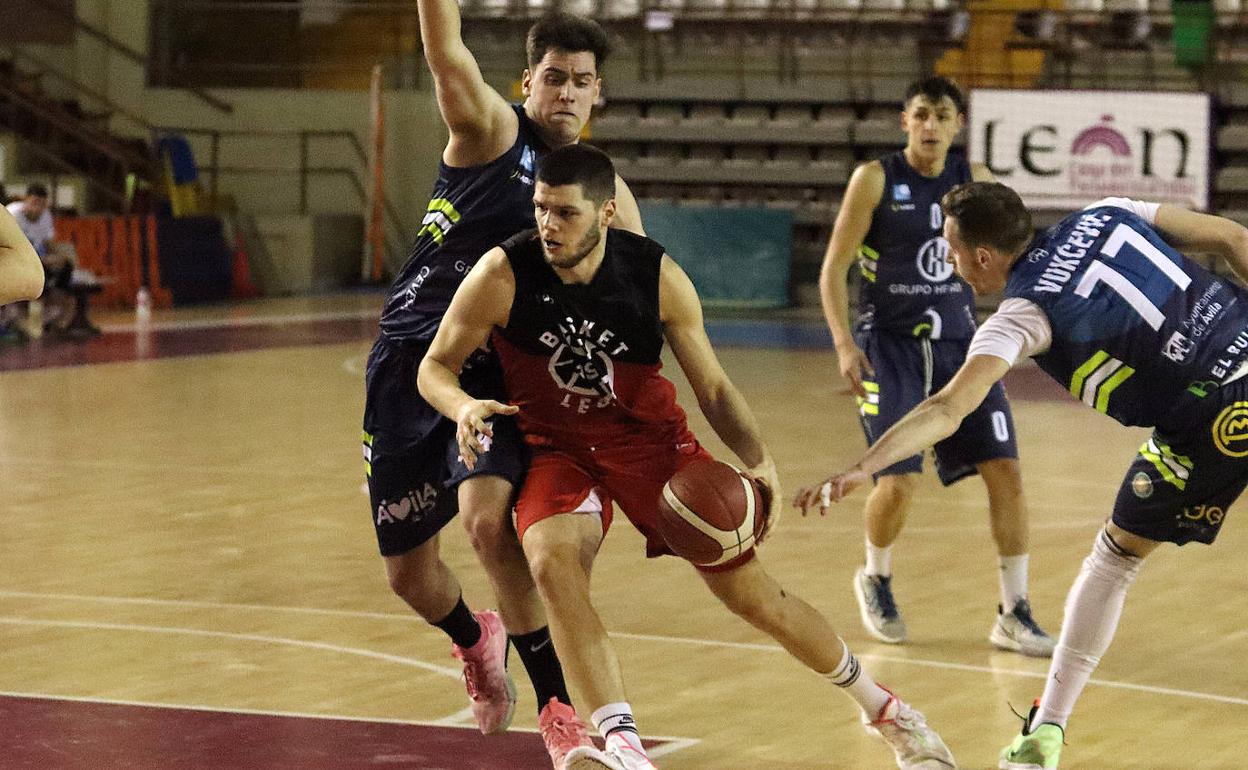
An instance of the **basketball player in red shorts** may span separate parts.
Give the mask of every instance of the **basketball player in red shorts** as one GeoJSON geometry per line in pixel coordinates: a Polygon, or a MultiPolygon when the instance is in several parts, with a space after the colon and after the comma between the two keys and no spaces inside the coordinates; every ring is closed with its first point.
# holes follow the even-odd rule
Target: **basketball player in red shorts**
{"type": "MultiPolygon", "coordinates": [[[[552,151],[539,165],[534,197],[537,229],[524,231],[486,253],[462,283],[418,372],[419,390],[430,403],[457,424],[457,440],[464,461],[471,466],[489,447],[492,415],[514,415],[534,456],[515,508],[516,528],[550,620],[551,634],[565,670],[606,743],[606,752],[583,746],[566,755],[566,770],[640,770],[654,767],[646,755],[625,692],[618,660],[590,599],[590,568],[618,503],[627,518],[646,538],[649,557],[670,553],[657,530],[657,504],[663,484],[685,463],[708,456],[688,429],[672,383],[659,374],[663,341],[669,342],[710,424],[770,495],[770,526],[780,506],[777,471],[746,402],[724,373],[705,334],[700,303],[690,280],[659,244],[645,237],[608,228],[615,211],[615,171],[608,157],[590,146],[574,145],[552,151]],[[458,384],[464,360],[488,338],[498,353],[512,405],[472,398],[458,384]]],[[[698,571],[713,593],[735,613],[773,637],[798,660],[842,688],[862,707],[864,724],[892,746],[900,768],[953,768],[951,753],[921,715],[868,676],[823,616],[807,603],[780,588],[752,550],[723,566],[698,571]]]]}

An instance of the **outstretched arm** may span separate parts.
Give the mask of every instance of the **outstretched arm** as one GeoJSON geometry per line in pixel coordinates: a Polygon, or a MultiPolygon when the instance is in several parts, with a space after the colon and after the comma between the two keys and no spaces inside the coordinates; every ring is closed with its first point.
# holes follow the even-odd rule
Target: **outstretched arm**
{"type": "Polygon", "coordinates": [[[779,480],[774,461],[762,439],[754,415],[740,392],[729,379],[716,356],[705,331],[702,309],[695,288],[685,272],[665,254],[660,275],[660,313],[666,337],[697,398],[701,410],[716,433],[747,467],[747,472],[765,486],[769,494],[768,515],[764,537],[777,522],[782,507],[779,480]]]}
{"type": "Polygon", "coordinates": [[[20,228],[17,222],[7,210],[0,206],[0,305],[15,301],[33,299],[41,295],[44,284],[44,272],[39,256],[20,228]]]}
{"type": "Polygon", "coordinates": [[[457,440],[461,457],[470,470],[475,466],[476,457],[485,451],[480,436],[493,436],[487,421],[492,414],[514,414],[518,408],[488,399],[475,399],[462,389],[458,378],[464,363],[472,352],[482,345],[494,327],[506,325],[515,291],[514,276],[503,250],[495,247],[475,265],[457,291],[434,339],[419,367],[417,382],[421,395],[442,414],[457,423],[457,440]]]}
{"type": "Polygon", "coordinates": [[[878,162],[871,162],[856,169],[846,190],[824,258],[819,277],[820,295],[825,317],[833,338],[841,374],[849,383],[856,396],[865,397],[862,374],[874,375],[868,358],[854,341],[848,316],[848,272],[870,228],[874,210],[883,195],[884,171],[878,162]]]}
{"type": "Polygon", "coordinates": [[[485,82],[478,64],[462,39],[460,13],[456,0],[418,0],[418,6],[422,47],[433,76],[440,112],[450,131],[450,139],[443,155],[444,161],[450,166],[465,167],[485,164],[502,155],[515,140],[518,130],[518,119],[505,100],[485,82]]]}
{"type": "Polygon", "coordinates": [[[825,514],[831,502],[838,501],[870,478],[873,474],[946,438],[956,431],[965,417],[978,407],[994,384],[1003,377],[1011,366],[1005,360],[994,355],[973,355],[965,361],[961,368],[944,388],[924,401],[891,428],[849,469],[833,475],[819,484],[800,489],[794,503],[805,515],[810,507],[817,503],[821,514],[825,514]]]}
{"type": "Polygon", "coordinates": [[[1223,217],[1194,212],[1171,204],[1162,204],[1158,209],[1155,220],[1155,227],[1175,246],[1184,251],[1198,251],[1216,254],[1227,262],[1240,280],[1248,284],[1248,229],[1234,221],[1223,217]]]}

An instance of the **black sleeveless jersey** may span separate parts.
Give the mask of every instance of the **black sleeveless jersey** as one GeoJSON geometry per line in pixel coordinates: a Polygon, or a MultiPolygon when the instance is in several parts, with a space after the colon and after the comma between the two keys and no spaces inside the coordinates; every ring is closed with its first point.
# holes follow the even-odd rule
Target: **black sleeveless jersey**
{"type": "Polygon", "coordinates": [[[927,178],[909,166],[901,150],[880,159],[885,175],[884,193],[873,213],[871,226],[858,253],[861,278],[858,327],[863,330],[879,330],[901,335],[939,339],[970,339],[976,327],[971,288],[955,274],[947,259],[949,246],[942,234],[943,216],[939,200],[954,186],[972,180],[970,164],[961,154],[950,154],[941,175],[927,178]]]}
{"type": "Polygon", "coordinates": [[[494,331],[493,346],[500,359],[510,401],[521,408],[516,418],[529,443],[574,448],[616,446],[631,443],[663,443],[686,434],[685,414],[676,403],[674,385],[660,374],[664,335],[659,306],[659,278],[664,248],[649,238],[613,228],[608,230],[603,263],[588,284],[565,284],[545,260],[535,229],[519,234],[503,244],[516,280],[515,294],[507,326],[494,331]]]}
{"type": "Polygon", "coordinates": [[[432,340],[458,286],[475,263],[486,252],[519,231],[535,226],[532,198],[536,161],[547,150],[522,105],[512,105],[520,122],[516,141],[502,156],[483,166],[458,168],[439,163],[439,173],[426,214],[407,261],[393,283],[379,323],[383,337],[395,343],[427,343],[432,340]]]}

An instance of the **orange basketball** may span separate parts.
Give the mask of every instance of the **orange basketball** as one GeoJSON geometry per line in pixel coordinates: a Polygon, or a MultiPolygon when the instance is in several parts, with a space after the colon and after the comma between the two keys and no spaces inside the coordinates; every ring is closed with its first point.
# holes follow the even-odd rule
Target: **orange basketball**
{"type": "Polygon", "coordinates": [[[763,528],[766,514],[762,494],[755,483],[731,465],[713,460],[696,460],[678,471],[665,485],[659,505],[659,529],[665,541],[674,553],[699,566],[715,566],[725,563],[749,550],[755,543],[763,528]]]}

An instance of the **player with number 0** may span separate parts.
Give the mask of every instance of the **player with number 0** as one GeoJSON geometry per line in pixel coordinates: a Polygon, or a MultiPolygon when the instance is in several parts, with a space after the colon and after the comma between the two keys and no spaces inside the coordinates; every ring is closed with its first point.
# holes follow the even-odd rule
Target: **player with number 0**
{"type": "Polygon", "coordinates": [[[1004,301],[973,337],[966,361],[948,385],[900,420],[853,467],[797,494],[797,506],[824,508],[870,478],[870,474],[949,435],[1020,358],[1029,357],[1081,401],[1125,425],[1155,427],[1123,478],[1110,521],[1100,530],[1067,599],[1064,622],[1043,693],[1014,741],[1002,751],[999,767],[1008,770],[1057,769],[1067,721],[1075,703],[1114,635],[1128,590],[1147,555],[1162,543],[1213,542],[1224,520],[1224,513],[1248,485],[1248,324],[1248,291],[1186,258],[1180,250],[1214,253],[1225,259],[1241,280],[1248,278],[1248,229],[1224,218],[1196,213],[1171,205],[1108,198],[1071,215],[1035,238],[1028,212],[1017,194],[999,183],[972,182],[953,189],[944,197],[945,233],[957,272],[981,295],[1004,291],[1004,301]]]}

